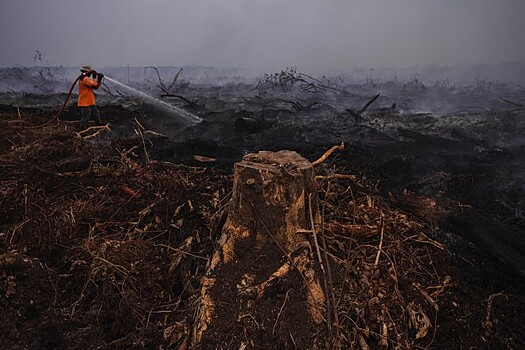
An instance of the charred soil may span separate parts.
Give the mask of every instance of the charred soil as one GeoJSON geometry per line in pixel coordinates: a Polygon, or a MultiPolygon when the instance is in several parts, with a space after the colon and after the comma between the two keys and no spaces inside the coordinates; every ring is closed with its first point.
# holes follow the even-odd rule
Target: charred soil
{"type": "MultiPolygon", "coordinates": [[[[213,319],[211,340],[200,345],[202,349],[321,349],[325,348],[386,349],[517,349],[525,346],[525,329],[522,321],[525,305],[523,281],[492,255],[451,231],[447,212],[470,205],[478,216],[493,208],[503,222],[519,230],[524,226],[491,198],[477,198],[474,190],[487,184],[483,179],[433,172],[432,178],[421,161],[400,156],[383,127],[348,126],[341,114],[330,122],[322,118],[293,124],[294,114],[281,110],[250,111],[226,110],[218,114],[204,113],[206,121],[188,131],[184,137],[168,138],[152,126],[150,118],[111,105],[101,110],[111,123],[111,131],[93,128],[84,134],[73,120],[41,128],[29,128],[49,119],[50,113],[4,106],[0,115],[0,306],[0,347],[7,349],[188,349],[200,297],[201,281],[218,242],[232,188],[231,165],[246,153],[256,149],[293,148],[313,161],[338,140],[338,135],[353,129],[355,137],[345,151],[337,152],[316,168],[322,223],[323,252],[331,269],[326,316],[332,320],[316,329],[302,327],[301,320],[306,312],[305,300],[294,297],[292,291],[304,289],[300,275],[290,274],[267,292],[252,314],[242,316],[232,286],[217,284],[213,292],[232,298],[224,307],[231,308],[231,318],[213,319]],[[258,129],[235,130],[235,119],[259,120],[258,129]]],[[[253,256],[251,270],[261,279],[268,276],[282,263],[283,255],[253,256]]],[[[424,134],[403,134],[403,154],[427,153],[436,138],[422,140],[417,148],[412,141],[424,134]]],[[[432,154],[451,171],[454,166],[471,159],[457,151],[453,158],[432,154]]],[[[487,149],[472,141],[467,147],[487,149]]],[[[222,273],[239,274],[233,266],[222,273]]],[[[478,157],[491,157],[484,150],[478,157]]]]}

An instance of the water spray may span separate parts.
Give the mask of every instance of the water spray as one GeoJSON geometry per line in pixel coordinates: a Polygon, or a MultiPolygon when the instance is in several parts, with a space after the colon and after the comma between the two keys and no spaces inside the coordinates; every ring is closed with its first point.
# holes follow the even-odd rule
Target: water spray
{"type": "Polygon", "coordinates": [[[161,108],[167,112],[174,115],[185,123],[191,125],[199,123],[203,120],[199,117],[178,107],[171,105],[166,102],[147,94],[129,86],[109,77],[105,76],[106,80],[117,85],[131,93],[144,102],[157,106],[161,108]]]}
{"type": "MultiPolygon", "coordinates": [[[[111,82],[127,90],[144,102],[152,104],[160,107],[167,112],[174,115],[181,120],[187,125],[193,125],[201,122],[203,119],[178,107],[169,104],[159,99],[133,88],[114,79],[104,76],[106,80],[111,82]]],[[[31,129],[44,127],[59,119],[65,110],[73,90],[77,83],[86,74],[82,73],[74,81],[70,88],[66,98],[59,112],[50,120],[40,125],[28,127],[31,129]]]]}

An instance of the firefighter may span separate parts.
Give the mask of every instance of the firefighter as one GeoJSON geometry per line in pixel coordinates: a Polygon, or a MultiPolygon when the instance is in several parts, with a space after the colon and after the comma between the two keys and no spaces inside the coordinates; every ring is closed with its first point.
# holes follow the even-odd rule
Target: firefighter
{"type": "Polygon", "coordinates": [[[81,69],[81,75],[79,79],[79,88],[78,107],[81,117],[80,124],[81,128],[86,128],[89,121],[93,119],[97,125],[102,125],[99,112],[96,106],[94,90],[98,89],[100,86],[104,75],[101,73],[97,73],[90,65],[84,65],[81,69]]]}

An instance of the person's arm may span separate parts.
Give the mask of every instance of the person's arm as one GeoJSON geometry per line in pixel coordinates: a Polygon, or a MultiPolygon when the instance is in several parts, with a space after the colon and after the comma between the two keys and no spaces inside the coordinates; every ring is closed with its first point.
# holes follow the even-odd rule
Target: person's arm
{"type": "Polygon", "coordinates": [[[87,76],[84,80],[84,83],[85,85],[94,89],[98,89],[99,88],[101,84],[98,80],[94,80],[88,77],[87,76]]]}
{"type": "Polygon", "coordinates": [[[104,79],[104,74],[102,73],[97,73],[96,78],[97,83],[97,87],[96,88],[100,87],[102,82],[103,77],[104,79]]]}

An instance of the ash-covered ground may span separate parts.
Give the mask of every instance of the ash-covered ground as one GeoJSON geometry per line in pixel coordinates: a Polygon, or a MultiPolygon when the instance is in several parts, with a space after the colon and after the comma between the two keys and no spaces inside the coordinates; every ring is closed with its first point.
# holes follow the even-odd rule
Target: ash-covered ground
{"type": "MultiPolygon", "coordinates": [[[[133,134],[135,116],[145,128],[162,135],[146,135],[150,155],[157,159],[196,165],[195,155],[214,158],[213,166],[228,169],[245,154],[261,150],[295,150],[312,160],[334,144],[345,143],[346,149],[334,162],[377,179],[384,193],[397,194],[404,190],[442,200],[444,206],[450,206],[449,200],[471,207],[483,217],[496,220],[488,236],[507,242],[521,255],[525,254],[523,237],[520,233],[523,228],[525,183],[524,151],[525,89],[516,77],[508,83],[472,76],[473,68],[463,70],[463,75],[472,79],[457,82],[429,68],[423,73],[391,72],[392,79],[374,79],[371,72],[354,72],[346,75],[314,77],[291,67],[275,73],[255,76],[243,70],[186,67],[182,69],[172,67],[107,69],[107,74],[136,89],[190,112],[203,119],[200,124],[188,126],[180,123],[177,116],[154,104],[109,82],[100,89],[98,98],[104,120],[111,123],[112,131],[98,142],[133,134]],[[500,229],[499,223],[511,226],[500,229]]],[[[76,73],[73,69],[35,67],[3,69],[0,104],[36,108],[50,115],[60,107],[67,90],[76,73]]],[[[79,120],[73,98],[62,120],[79,120]]],[[[492,245],[483,239],[479,244],[490,250],[492,245]]],[[[511,80],[505,70],[499,67],[501,75],[511,80]]],[[[458,228],[459,234],[471,235],[458,228]]],[[[515,269],[519,264],[510,263],[515,269]]]]}
{"type": "MultiPolygon", "coordinates": [[[[196,125],[182,125],[176,115],[108,84],[99,91],[98,98],[102,118],[110,127],[94,137],[77,141],[78,118],[74,95],[59,124],[48,130],[30,128],[52,118],[65,99],[73,73],[65,71],[60,78],[51,70],[2,69],[1,109],[6,129],[1,171],[6,201],[20,197],[2,221],[6,272],[2,276],[8,296],[16,295],[11,283],[8,259],[18,243],[28,242],[29,251],[15,251],[15,256],[37,256],[47,263],[37,271],[41,280],[47,272],[53,284],[47,286],[50,296],[56,286],[65,283],[64,293],[74,294],[82,314],[75,319],[79,327],[98,322],[98,326],[75,338],[70,333],[74,326],[64,327],[58,316],[45,318],[45,327],[37,329],[45,347],[85,345],[91,331],[98,346],[132,346],[124,339],[134,327],[143,333],[133,335],[133,347],[160,345],[154,338],[160,336],[143,312],[147,309],[161,322],[153,300],[130,310],[138,314],[127,323],[122,321],[125,309],[108,307],[132,289],[131,304],[151,291],[168,305],[174,295],[185,305],[171,316],[178,328],[187,322],[183,313],[191,309],[191,294],[197,287],[204,263],[186,262],[181,271],[174,270],[143,288],[136,284],[149,276],[139,276],[119,285],[119,262],[128,274],[136,267],[127,260],[140,259],[152,263],[136,273],[153,272],[159,255],[173,263],[179,256],[166,255],[172,245],[181,250],[195,231],[199,238],[188,252],[204,259],[213,250],[213,232],[205,239],[200,237],[214,214],[205,209],[208,195],[214,204],[227,194],[226,178],[234,163],[246,154],[263,150],[294,150],[313,162],[333,145],[344,143],[345,149],[335,153],[318,170],[321,176],[340,173],[357,175],[366,185],[366,191],[355,184],[340,184],[327,220],[333,220],[335,227],[343,227],[341,220],[370,198],[362,193],[370,191],[388,204],[376,211],[400,210],[418,219],[432,239],[445,245],[448,258],[429,250],[426,255],[417,249],[415,260],[405,266],[407,282],[436,262],[440,277],[435,282],[445,288],[444,276],[447,272],[455,282],[449,305],[439,304],[443,311],[435,313],[435,335],[418,343],[407,343],[401,329],[397,334],[399,340],[386,346],[436,348],[517,348],[524,345],[524,328],[518,324],[525,272],[525,217],[523,200],[525,193],[525,89],[517,83],[501,83],[479,79],[459,84],[446,79],[430,82],[415,76],[409,79],[377,79],[353,80],[348,77],[315,77],[292,68],[250,80],[234,70],[227,73],[211,69],[194,71],[165,70],[143,69],[128,77],[124,68],[111,77],[204,119],[196,125]],[[71,231],[82,232],[84,224],[105,234],[86,238],[81,245],[52,247],[53,235],[39,253],[31,253],[39,243],[30,238],[21,213],[43,215],[39,208],[30,206],[27,198],[34,198],[36,205],[53,208],[47,221],[39,218],[34,225],[64,225],[72,220],[64,213],[54,223],[55,205],[62,197],[80,205],[85,195],[100,200],[71,231]],[[127,233],[152,230],[143,220],[149,218],[161,237],[175,228],[184,236],[149,243],[139,255],[127,233]],[[104,296],[104,272],[115,268],[118,286],[109,299],[104,296]],[[348,213],[336,202],[348,200],[348,189],[360,188],[360,199],[350,201],[348,213]],[[135,198],[138,192],[131,184],[171,196],[135,198]],[[164,205],[176,211],[172,222],[154,211],[164,205]],[[162,289],[174,275],[180,285],[163,295],[162,289]],[[142,164],[150,161],[186,164],[189,168],[142,164]],[[126,208],[122,213],[101,214],[116,205],[126,208]],[[23,164],[36,166],[36,173],[21,171],[23,164]],[[60,191],[60,178],[67,177],[69,188],[60,191]],[[104,235],[121,234],[116,245],[104,235]],[[113,198],[113,206],[102,194],[111,189],[113,198]],[[37,141],[43,137],[50,142],[48,151],[45,144],[37,141]],[[144,212],[148,201],[158,204],[144,212]],[[100,223],[88,225],[90,215],[100,223]],[[83,291],[95,298],[91,305],[83,291]],[[103,323],[96,312],[103,309],[103,323]],[[199,205],[195,215],[191,202],[199,205]],[[47,341],[60,333],[55,342],[47,341]],[[188,210],[189,219],[180,214],[188,210]],[[171,187],[170,176],[177,179],[171,187]]],[[[4,323],[10,345],[21,341],[20,330],[41,319],[42,306],[36,305],[37,311],[27,307],[24,324],[4,323]]],[[[347,334],[348,346],[360,344],[367,324],[360,324],[347,334]]],[[[54,290],[54,303],[63,300],[62,311],[73,317],[75,311],[67,297],[54,290]]],[[[406,238],[391,237],[393,247],[413,238],[408,229],[406,238]]],[[[432,281],[424,279],[412,282],[425,284],[432,289],[432,281]]],[[[3,300],[14,314],[18,306],[3,300]]],[[[376,214],[364,211],[364,222],[376,214]]],[[[31,296],[26,294],[20,303],[30,303],[31,296]]],[[[170,346],[182,346],[178,337],[170,346]]],[[[334,251],[347,249],[340,243],[334,251]]],[[[171,343],[169,335],[164,344],[171,343]]]]}

